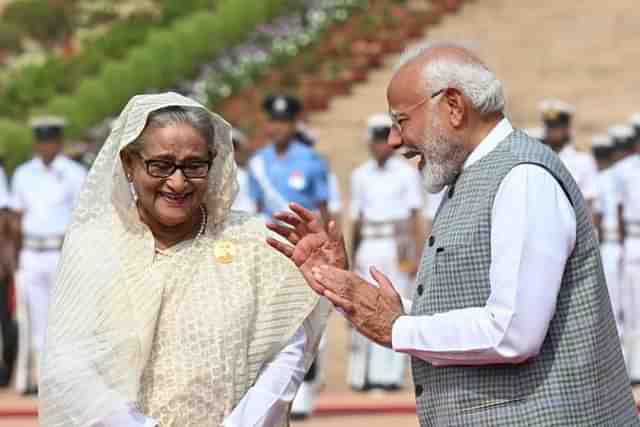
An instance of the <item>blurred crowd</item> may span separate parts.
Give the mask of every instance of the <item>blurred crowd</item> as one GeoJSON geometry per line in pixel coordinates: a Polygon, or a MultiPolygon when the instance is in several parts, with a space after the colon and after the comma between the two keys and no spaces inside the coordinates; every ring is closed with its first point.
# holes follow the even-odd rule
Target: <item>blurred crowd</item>
{"type": "MultiPolygon", "coordinates": [[[[410,297],[423,245],[443,194],[424,194],[422,175],[414,166],[398,156],[386,142],[393,125],[391,118],[386,112],[368,117],[364,140],[371,157],[351,173],[348,207],[343,208],[337,179],[328,162],[315,148],[316,138],[305,122],[300,99],[286,95],[273,95],[264,100],[263,109],[268,117],[266,133],[271,143],[254,151],[241,129],[233,129],[233,138],[240,190],[233,208],[262,215],[267,219],[293,202],[318,213],[326,223],[333,220],[342,225],[341,214],[347,214],[352,225],[351,256],[353,269],[372,282],[368,266],[375,265],[387,274],[403,296],[410,297]]],[[[37,394],[38,359],[44,344],[49,298],[67,226],[93,157],[90,151],[64,152],[64,119],[44,116],[32,122],[35,143],[33,158],[17,168],[10,179],[0,167],[0,330],[0,385],[14,387],[22,394],[37,394]]],[[[612,125],[605,133],[594,135],[589,152],[576,149],[572,128],[575,112],[571,106],[559,100],[547,100],[540,104],[541,125],[526,131],[556,152],[573,176],[592,211],[594,227],[601,244],[601,254],[611,302],[632,381],[640,384],[640,207],[640,192],[634,185],[640,181],[640,114],[633,114],[628,123],[612,125]]],[[[355,390],[391,392],[404,388],[408,357],[379,346],[352,330],[346,382],[355,390]]],[[[323,352],[308,372],[293,404],[292,415],[301,418],[310,415],[322,382],[323,352]]]]}

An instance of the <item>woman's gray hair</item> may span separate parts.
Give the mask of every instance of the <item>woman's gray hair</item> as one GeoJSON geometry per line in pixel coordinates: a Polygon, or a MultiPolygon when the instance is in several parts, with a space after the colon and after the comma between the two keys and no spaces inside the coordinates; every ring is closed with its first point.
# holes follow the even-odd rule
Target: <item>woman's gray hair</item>
{"type": "Polygon", "coordinates": [[[140,150],[144,142],[144,138],[146,131],[152,128],[162,128],[179,124],[187,124],[197,131],[206,142],[210,153],[215,153],[215,128],[213,116],[207,111],[201,108],[185,106],[170,106],[151,112],[148,117],[147,122],[144,130],[136,141],[132,142],[129,147],[134,150],[140,150]]]}
{"type": "MultiPolygon", "coordinates": [[[[475,109],[481,114],[503,112],[505,107],[505,100],[502,83],[491,70],[479,61],[467,60],[446,55],[441,55],[427,62],[422,71],[422,76],[424,87],[432,92],[451,87],[460,90],[470,101],[475,109]]],[[[402,56],[396,67],[397,70],[422,55],[430,49],[438,47],[453,47],[460,48],[470,51],[466,46],[449,43],[441,43],[437,44],[429,43],[407,50],[402,56]]]]}

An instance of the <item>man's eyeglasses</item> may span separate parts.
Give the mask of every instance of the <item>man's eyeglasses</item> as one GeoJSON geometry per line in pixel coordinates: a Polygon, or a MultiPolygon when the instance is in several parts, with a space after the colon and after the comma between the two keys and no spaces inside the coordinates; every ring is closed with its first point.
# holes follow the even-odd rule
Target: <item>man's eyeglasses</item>
{"type": "Polygon", "coordinates": [[[403,130],[400,121],[404,119],[400,116],[408,116],[410,112],[411,112],[423,105],[429,100],[432,99],[446,91],[447,88],[443,88],[426,97],[419,102],[409,107],[403,111],[395,112],[390,110],[389,112],[392,122],[392,127],[395,128],[398,133],[401,134],[403,130]]]}
{"type": "Polygon", "coordinates": [[[161,178],[166,179],[173,175],[177,169],[181,171],[185,178],[190,179],[201,179],[207,177],[212,164],[212,161],[192,161],[182,164],[177,164],[171,161],[155,159],[149,160],[145,159],[140,153],[135,153],[143,162],[145,166],[147,174],[155,178],[161,178]]]}

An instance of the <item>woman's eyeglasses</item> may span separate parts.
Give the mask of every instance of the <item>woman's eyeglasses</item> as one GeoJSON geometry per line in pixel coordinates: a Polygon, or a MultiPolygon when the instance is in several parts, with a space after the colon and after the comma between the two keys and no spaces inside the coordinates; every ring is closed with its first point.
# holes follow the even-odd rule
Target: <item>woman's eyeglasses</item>
{"type": "Polygon", "coordinates": [[[161,178],[166,179],[173,175],[177,169],[181,171],[185,178],[190,179],[201,179],[207,177],[212,163],[211,161],[192,161],[182,164],[178,164],[168,160],[150,159],[146,159],[139,153],[135,153],[143,162],[145,166],[147,174],[155,178],[161,178]]]}

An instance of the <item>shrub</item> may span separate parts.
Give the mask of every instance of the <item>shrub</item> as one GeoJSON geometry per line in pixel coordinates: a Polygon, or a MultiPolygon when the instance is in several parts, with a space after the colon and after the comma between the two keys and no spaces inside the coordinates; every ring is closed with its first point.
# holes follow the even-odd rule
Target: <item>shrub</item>
{"type": "Polygon", "coordinates": [[[8,173],[11,173],[17,165],[29,159],[31,154],[32,136],[30,129],[16,124],[5,119],[0,119],[0,154],[3,154],[4,164],[8,173]]]}

